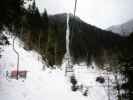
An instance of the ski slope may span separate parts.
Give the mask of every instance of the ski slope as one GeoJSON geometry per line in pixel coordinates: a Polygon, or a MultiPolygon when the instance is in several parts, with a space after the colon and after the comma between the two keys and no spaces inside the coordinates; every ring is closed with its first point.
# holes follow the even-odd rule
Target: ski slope
{"type": "MultiPolygon", "coordinates": [[[[92,69],[93,68],[87,68],[87,67],[84,63],[82,66],[78,65],[74,65],[74,72],[79,85],[83,84],[83,89],[75,92],[74,93],[71,89],[72,84],[69,81],[69,77],[65,76],[65,60],[63,63],[61,67],[59,68],[52,69],[48,68],[42,60],[40,55],[37,52],[33,51],[27,51],[23,49],[23,42],[22,42],[18,39],[16,39],[15,43],[15,47],[19,53],[20,55],[20,70],[26,70],[28,71],[27,75],[28,74],[26,79],[19,79],[19,80],[7,78],[6,75],[6,71],[11,71],[16,69],[17,63],[17,56],[14,52],[12,48],[12,44],[13,39],[14,38],[9,35],[7,35],[11,44],[11,45],[7,46],[1,46],[3,49],[2,54],[1,52],[2,56],[0,59],[0,100],[108,100],[108,90],[105,86],[107,83],[107,76],[102,75],[102,71],[100,70],[96,67],[92,69]],[[105,83],[103,84],[96,82],[96,77],[101,75],[106,78],[105,79],[105,83]],[[84,93],[85,89],[88,89],[88,96],[83,96],[83,91],[84,93]],[[45,70],[43,70],[43,67],[45,67],[45,70]]],[[[116,100],[117,91],[116,91],[112,89],[112,91],[110,94],[110,100],[116,100]]],[[[113,80],[113,75],[108,76],[113,80]]]]}

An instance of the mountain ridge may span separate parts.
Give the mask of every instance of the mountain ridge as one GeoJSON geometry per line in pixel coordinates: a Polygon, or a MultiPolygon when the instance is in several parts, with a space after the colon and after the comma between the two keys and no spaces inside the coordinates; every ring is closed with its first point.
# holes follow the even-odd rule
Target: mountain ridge
{"type": "Polygon", "coordinates": [[[119,34],[123,36],[129,36],[132,31],[133,33],[133,19],[130,20],[122,24],[116,25],[110,26],[112,27],[107,28],[108,31],[111,31],[117,34],[119,34]]]}
{"type": "MultiPolygon", "coordinates": [[[[89,24],[83,21],[78,17],[73,17],[72,14],[71,14],[69,22],[70,28],[70,53],[72,57],[74,62],[77,62],[83,60],[87,60],[87,62],[89,62],[92,55],[102,55],[99,53],[103,52],[102,49],[106,49],[107,50],[111,49],[115,46],[119,44],[124,38],[118,34],[116,34],[107,30],[104,30],[89,24]]],[[[65,49],[66,39],[65,41],[66,31],[66,23],[67,15],[66,13],[64,14],[59,14],[50,16],[49,18],[51,26],[52,27],[53,27],[54,29],[55,25],[58,31],[59,32],[55,33],[62,37],[61,40],[61,41],[64,41],[62,46],[60,45],[61,48],[65,49]]],[[[59,42],[59,43],[60,44],[62,42],[59,42]]],[[[64,52],[65,54],[65,51],[64,52]]]]}

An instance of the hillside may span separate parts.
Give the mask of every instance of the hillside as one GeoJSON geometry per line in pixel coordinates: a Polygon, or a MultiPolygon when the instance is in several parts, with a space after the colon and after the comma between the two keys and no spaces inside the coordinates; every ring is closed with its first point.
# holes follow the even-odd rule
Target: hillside
{"type": "MultiPolygon", "coordinates": [[[[0,100],[133,100],[133,58],[133,43],[132,20],[118,27],[116,30],[122,31],[119,34],[109,30],[103,30],[97,27],[91,25],[83,21],[77,16],[73,16],[73,14],[68,14],[64,13],[53,15],[47,15],[50,13],[49,10],[44,9],[43,12],[40,12],[35,0],[27,0],[27,2],[24,0],[2,0],[0,4],[0,71],[0,100]],[[31,1],[28,7],[24,5],[31,1]],[[128,31],[131,31],[131,34],[129,35],[128,31]],[[121,34],[123,31],[123,35],[121,34]]],[[[75,2],[75,13],[77,7],[75,2]]],[[[103,24],[104,20],[100,19],[103,24]]],[[[52,9],[54,7],[48,6],[52,9]]],[[[98,18],[98,16],[94,16],[98,18]]]]}
{"type": "MultiPolygon", "coordinates": [[[[101,54],[101,50],[103,49],[107,50],[111,49],[115,46],[116,46],[121,43],[120,42],[124,40],[124,37],[122,37],[118,35],[108,31],[103,30],[94,26],[88,24],[82,21],[80,18],[76,17],[74,18],[72,14],[70,14],[70,19],[69,23],[70,27],[70,52],[74,62],[80,62],[81,60],[89,62],[91,57],[95,55],[98,56],[102,55],[101,54]]],[[[58,15],[53,15],[49,16],[50,27],[51,27],[54,31],[56,26],[56,34],[55,32],[57,39],[57,46],[60,46],[64,53],[61,54],[64,54],[65,52],[65,41],[66,31],[65,33],[66,27],[66,22],[67,14],[56,14],[58,15]]],[[[58,52],[58,49],[57,50],[58,52]]]]}
{"type": "MultiPolygon", "coordinates": [[[[64,76],[65,74],[65,69],[66,65],[65,64],[65,59],[64,61],[61,68],[59,68],[55,66],[54,69],[48,68],[45,62],[43,62],[41,57],[37,52],[33,51],[26,51],[23,47],[23,42],[18,39],[15,40],[15,47],[17,51],[18,51],[20,55],[20,59],[19,70],[24,70],[28,71],[27,76],[26,78],[19,77],[19,79],[17,80],[11,77],[10,74],[12,71],[16,70],[17,62],[17,57],[15,53],[12,48],[13,46],[12,42],[14,37],[15,36],[5,35],[8,37],[9,41],[11,44],[8,46],[1,46],[3,50],[3,52],[1,52],[0,65],[0,99],[3,100],[39,100],[37,99],[46,100],[69,100],[107,100],[108,98],[108,88],[107,86],[108,82],[108,78],[111,80],[110,83],[113,87],[113,82],[115,82],[114,78],[113,73],[108,74],[107,75],[105,71],[99,69],[93,64],[94,68],[87,68],[86,64],[83,63],[79,65],[74,65],[74,71],[77,82],[77,86],[81,86],[82,87],[75,91],[71,90],[72,85],[70,81],[70,77],[68,76],[64,76]],[[100,76],[102,76],[105,80],[104,84],[97,81],[96,82],[96,78],[100,76]],[[7,71],[9,72],[8,77],[7,75],[7,71]]],[[[117,91],[111,87],[110,88],[110,100],[116,100],[117,96],[116,93],[117,91]]]]}
{"type": "Polygon", "coordinates": [[[133,20],[130,20],[120,25],[115,25],[108,28],[106,29],[109,31],[111,31],[115,33],[119,34],[123,36],[127,36],[130,35],[131,32],[133,32],[133,20]]]}

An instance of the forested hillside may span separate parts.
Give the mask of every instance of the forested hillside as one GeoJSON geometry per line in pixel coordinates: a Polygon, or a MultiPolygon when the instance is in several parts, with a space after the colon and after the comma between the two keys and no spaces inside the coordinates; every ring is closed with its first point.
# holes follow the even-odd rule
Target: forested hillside
{"type": "MultiPolygon", "coordinates": [[[[48,61],[49,65],[51,66],[55,64],[60,65],[66,51],[66,42],[65,44],[66,36],[66,24],[67,14],[49,15],[48,16],[47,12],[45,8],[43,13],[40,13],[37,6],[36,5],[35,1],[30,5],[29,5],[28,9],[27,9],[22,6],[24,3],[22,0],[18,1],[13,0],[15,1],[18,8],[16,8],[15,9],[13,1],[9,6],[14,7],[13,9],[8,9],[7,7],[7,16],[10,16],[6,17],[5,22],[2,18],[1,18],[3,25],[1,23],[1,25],[4,29],[5,25],[10,31],[15,32],[18,37],[25,42],[25,50],[29,50],[33,49],[39,52],[40,52],[43,57],[43,59],[48,61]],[[12,16],[12,20],[10,21],[11,16],[12,16]],[[8,13],[10,12],[15,12],[13,13],[8,13]]],[[[87,61],[89,65],[89,63],[92,57],[96,59],[94,60],[97,62],[104,63],[105,59],[104,60],[103,56],[105,53],[105,51],[111,51],[113,47],[118,46],[119,43],[124,40],[124,38],[120,36],[107,31],[105,31],[85,23],[77,17],[75,19],[71,13],[70,20],[69,24],[70,26],[70,52],[74,63],[77,63],[81,61],[87,61]]],[[[4,5],[4,0],[3,3],[4,5]]]]}
{"type": "MultiPolygon", "coordinates": [[[[24,4],[31,0],[2,0],[0,4],[0,28],[1,34],[3,30],[8,30],[9,33],[14,33],[11,35],[15,35],[19,38],[24,42],[24,49],[27,50],[35,50],[40,53],[44,61],[48,62],[49,67],[53,67],[53,65],[61,65],[63,59],[66,52],[66,23],[67,15],[66,13],[62,14],[53,15],[49,15],[46,9],[44,9],[43,13],[40,13],[37,6],[36,7],[36,2],[34,1],[26,8],[25,9],[24,4]]],[[[81,19],[70,14],[70,19],[69,23],[70,27],[70,53],[74,64],[79,62],[86,61],[88,65],[89,65],[92,60],[99,66],[97,67],[104,69],[106,64],[109,64],[109,70],[116,72],[118,70],[128,78],[128,82],[127,82],[122,86],[119,87],[122,88],[129,91],[126,93],[128,94],[127,98],[133,99],[133,89],[132,82],[133,84],[132,77],[133,73],[131,69],[132,69],[133,63],[133,52],[132,54],[133,48],[132,46],[133,42],[133,33],[132,33],[127,37],[123,37],[112,32],[106,31],[96,27],[88,24],[82,21],[81,19]],[[124,72],[123,70],[124,67],[124,72]]],[[[0,35],[0,39],[2,40],[3,35],[2,35],[0,35]]],[[[1,45],[4,42],[1,42],[0,41],[1,45]]],[[[6,42],[8,44],[9,44],[7,40],[6,42]]]]}

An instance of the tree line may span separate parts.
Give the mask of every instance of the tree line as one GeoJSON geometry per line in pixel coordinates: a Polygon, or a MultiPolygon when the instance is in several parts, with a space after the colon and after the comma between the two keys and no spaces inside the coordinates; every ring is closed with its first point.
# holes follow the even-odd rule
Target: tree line
{"type": "Polygon", "coordinates": [[[49,17],[46,9],[41,13],[40,13],[35,1],[36,0],[2,0],[0,4],[0,30],[2,30],[6,28],[11,32],[14,34],[16,34],[23,42],[24,40],[24,48],[27,50],[31,50],[33,49],[37,51],[42,55],[43,59],[43,60],[48,61],[49,65],[49,66],[53,66],[55,64],[61,64],[63,56],[65,52],[64,47],[64,43],[62,48],[60,41],[62,37],[59,36],[58,31],[60,31],[61,30],[55,22],[51,22],[49,21],[49,17]],[[32,1],[32,3],[27,8],[24,6],[27,1],[32,1]]]}

